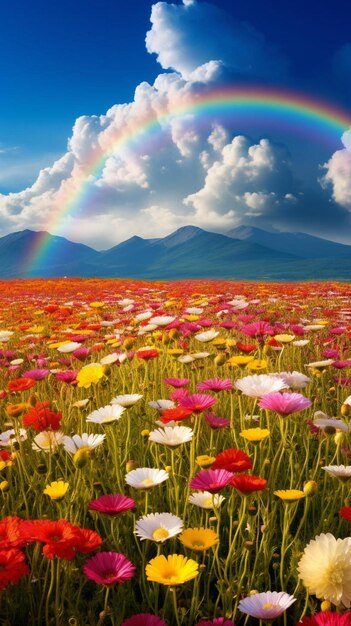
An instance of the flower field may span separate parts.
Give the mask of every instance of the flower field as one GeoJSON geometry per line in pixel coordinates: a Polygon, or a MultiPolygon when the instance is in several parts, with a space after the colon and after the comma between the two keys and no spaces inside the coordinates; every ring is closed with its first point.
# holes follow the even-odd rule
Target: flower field
{"type": "Polygon", "coordinates": [[[346,626],[351,624],[351,307],[351,285],[335,283],[278,284],[208,281],[158,282],[66,279],[0,282],[1,431],[0,436],[0,623],[5,626],[122,626],[221,626],[271,624],[318,626],[346,626]]]}

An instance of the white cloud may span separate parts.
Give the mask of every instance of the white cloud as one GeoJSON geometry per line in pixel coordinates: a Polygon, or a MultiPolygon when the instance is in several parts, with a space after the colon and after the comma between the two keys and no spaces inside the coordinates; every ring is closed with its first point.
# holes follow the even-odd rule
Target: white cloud
{"type": "Polygon", "coordinates": [[[322,187],[325,188],[330,184],[332,187],[332,194],[334,201],[349,211],[351,211],[351,129],[343,133],[342,140],[344,148],[335,152],[326,164],[322,167],[327,170],[326,174],[320,180],[322,187]]]}

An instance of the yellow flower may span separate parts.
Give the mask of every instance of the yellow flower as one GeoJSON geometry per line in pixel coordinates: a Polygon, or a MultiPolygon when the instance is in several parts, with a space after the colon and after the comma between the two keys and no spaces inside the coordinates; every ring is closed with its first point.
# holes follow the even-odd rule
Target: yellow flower
{"type": "Polygon", "coordinates": [[[204,455],[200,455],[196,457],[196,462],[201,468],[205,468],[209,467],[214,463],[215,459],[215,457],[212,457],[206,454],[204,455]]]}
{"type": "Polygon", "coordinates": [[[64,480],[60,480],[58,481],[53,481],[51,484],[47,485],[43,492],[43,493],[47,495],[53,500],[61,500],[65,495],[68,489],[69,485],[68,483],[63,481],[64,480]]]}
{"type": "Polygon", "coordinates": [[[238,366],[243,367],[247,366],[250,362],[254,360],[254,357],[252,356],[237,355],[237,356],[230,357],[227,362],[228,365],[232,367],[238,366]]]}
{"type": "Polygon", "coordinates": [[[44,331],[45,327],[43,326],[31,326],[31,327],[27,329],[27,333],[28,332],[35,334],[39,334],[44,331]]]}
{"type": "Polygon", "coordinates": [[[252,371],[259,371],[267,369],[267,361],[264,359],[254,359],[248,363],[247,368],[248,369],[252,371]]]}
{"type": "Polygon", "coordinates": [[[5,480],[0,482],[0,491],[4,492],[9,490],[9,485],[8,481],[5,480]]]}
{"type": "Polygon", "coordinates": [[[67,344],[72,343],[68,340],[66,340],[62,341],[53,343],[49,343],[48,348],[51,349],[55,349],[67,344]]]}
{"type": "Polygon", "coordinates": [[[267,429],[262,429],[258,427],[256,428],[252,428],[244,430],[240,432],[240,435],[248,441],[253,442],[259,442],[264,439],[270,436],[270,431],[267,429]]]}
{"type": "Polygon", "coordinates": [[[183,350],[179,348],[171,348],[167,350],[167,353],[172,356],[176,357],[183,354],[183,350]]]}
{"type": "Polygon", "coordinates": [[[102,365],[98,363],[93,363],[83,367],[77,374],[78,387],[89,388],[92,384],[96,384],[100,381],[104,374],[104,370],[102,365]]]}
{"type": "Polygon", "coordinates": [[[92,308],[101,308],[105,306],[105,303],[103,302],[97,301],[93,301],[95,302],[91,302],[89,306],[92,308]]]}
{"type": "Polygon", "coordinates": [[[0,471],[2,471],[4,469],[13,465],[13,462],[10,460],[6,461],[0,460],[0,471]]]}
{"type": "Polygon", "coordinates": [[[278,334],[274,336],[274,339],[280,343],[289,343],[295,339],[295,335],[287,334],[278,334]]]}
{"type": "Polygon", "coordinates": [[[200,528],[189,528],[184,530],[179,537],[179,539],[184,546],[189,548],[195,551],[202,552],[219,543],[219,538],[217,533],[210,529],[200,528]]]}
{"type": "Polygon", "coordinates": [[[170,586],[174,586],[182,584],[194,578],[198,575],[198,571],[199,565],[193,559],[188,559],[182,555],[173,554],[168,556],[167,558],[163,555],[158,556],[153,559],[147,564],[145,569],[147,577],[147,580],[170,586]]]}
{"type": "Polygon", "coordinates": [[[274,494],[275,495],[281,499],[286,502],[294,502],[299,500],[305,497],[306,495],[303,491],[299,490],[291,489],[289,490],[278,490],[273,492],[274,494]]]}
{"type": "Polygon", "coordinates": [[[184,319],[190,322],[195,321],[197,321],[199,318],[199,316],[194,314],[189,314],[185,316],[184,315],[184,319]]]}

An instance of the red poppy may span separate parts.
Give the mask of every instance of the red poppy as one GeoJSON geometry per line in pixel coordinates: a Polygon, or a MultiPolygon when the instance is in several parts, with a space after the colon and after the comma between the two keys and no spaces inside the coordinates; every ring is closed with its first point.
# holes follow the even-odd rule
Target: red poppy
{"type": "Polygon", "coordinates": [[[19,517],[13,516],[9,516],[0,520],[0,550],[7,550],[11,548],[18,548],[22,546],[26,543],[22,536],[21,525],[21,521],[19,517]]]}
{"type": "Polygon", "coordinates": [[[246,453],[240,450],[233,448],[225,450],[217,455],[215,460],[210,469],[225,469],[232,472],[243,472],[249,469],[251,469],[252,465],[250,459],[246,453]]]}
{"type": "Polygon", "coordinates": [[[17,582],[30,571],[28,565],[24,562],[25,556],[20,550],[12,549],[8,550],[0,550],[0,590],[4,589],[8,584],[17,582]]]}
{"type": "Polygon", "coordinates": [[[240,350],[245,353],[249,353],[257,350],[257,345],[255,344],[247,344],[239,342],[237,343],[236,344],[236,348],[240,350]]]}
{"type": "Polygon", "coordinates": [[[35,430],[40,432],[48,430],[57,431],[59,430],[62,417],[62,413],[55,412],[50,410],[50,401],[45,401],[43,402],[36,402],[35,406],[27,413],[22,418],[23,425],[27,428],[31,427],[35,430]]]}
{"type": "Polygon", "coordinates": [[[160,418],[161,422],[166,424],[171,421],[181,421],[191,416],[192,415],[192,411],[188,409],[181,407],[177,407],[172,409],[166,409],[162,414],[160,418]]]}
{"type": "Polygon", "coordinates": [[[230,483],[233,487],[242,493],[247,494],[265,489],[267,484],[266,480],[260,477],[253,475],[244,474],[240,474],[233,477],[230,483]]]}
{"type": "Polygon", "coordinates": [[[100,535],[95,531],[89,529],[79,528],[78,531],[78,536],[75,545],[75,549],[80,552],[87,554],[96,550],[100,547],[102,543],[102,539],[100,535]]]}
{"type": "Polygon", "coordinates": [[[24,378],[19,378],[9,382],[8,387],[9,391],[16,392],[24,391],[25,390],[29,389],[35,385],[36,381],[30,378],[26,378],[22,377],[24,378]]]}
{"type": "Polygon", "coordinates": [[[25,521],[22,525],[23,537],[28,541],[37,541],[45,543],[42,553],[50,559],[52,559],[56,556],[65,560],[71,560],[76,556],[75,546],[79,538],[78,528],[64,519],[57,520],[59,521],[41,520],[25,521]]]}
{"type": "Polygon", "coordinates": [[[136,356],[142,359],[147,360],[154,358],[157,358],[159,355],[159,351],[156,349],[149,349],[147,350],[140,350],[136,352],[136,356]]]}

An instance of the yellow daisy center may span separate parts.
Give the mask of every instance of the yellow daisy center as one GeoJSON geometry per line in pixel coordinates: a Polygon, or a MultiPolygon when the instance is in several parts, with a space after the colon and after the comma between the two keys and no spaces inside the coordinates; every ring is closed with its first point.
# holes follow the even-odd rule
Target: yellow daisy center
{"type": "Polygon", "coordinates": [[[157,541],[168,538],[169,536],[169,532],[166,528],[160,527],[161,528],[157,528],[152,534],[153,539],[154,539],[157,541]]]}
{"type": "Polygon", "coordinates": [[[146,487],[150,487],[150,486],[154,485],[154,481],[152,479],[148,478],[144,479],[143,479],[140,484],[146,487]]]}
{"type": "Polygon", "coordinates": [[[267,604],[264,604],[262,608],[265,609],[269,609],[273,608],[273,604],[269,603],[265,603],[267,604]]]}

